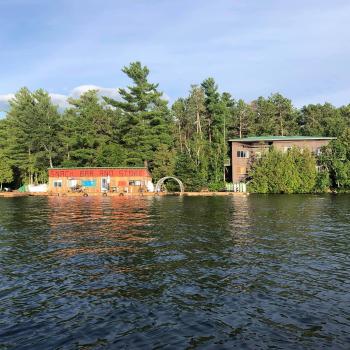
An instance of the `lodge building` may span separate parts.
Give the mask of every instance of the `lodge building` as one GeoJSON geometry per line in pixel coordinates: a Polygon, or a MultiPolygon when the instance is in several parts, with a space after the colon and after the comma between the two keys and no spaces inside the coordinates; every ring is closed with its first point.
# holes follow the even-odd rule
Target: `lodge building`
{"type": "Polygon", "coordinates": [[[250,165],[254,159],[261,157],[261,155],[272,147],[281,151],[286,152],[293,147],[297,147],[303,149],[307,149],[317,155],[321,153],[322,147],[327,145],[334,138],[330,137],[319,137],[297,136],[263,136],[259,137],[249,137],[229,140],[231,153],[231,161],[232,183],[238,183],[244,181],[247,176],[250,165]]]}
{"type": "Polygon", "coordinates": [[[123,193],[127,192],[129,193],[153,191],[153,185],[151,175],[147,168],[96,168],[50,168],[48,171],[49,180],[48,191],[55,193],[80,192],[89,193],[103,193],[112,192],[123,193]]]}

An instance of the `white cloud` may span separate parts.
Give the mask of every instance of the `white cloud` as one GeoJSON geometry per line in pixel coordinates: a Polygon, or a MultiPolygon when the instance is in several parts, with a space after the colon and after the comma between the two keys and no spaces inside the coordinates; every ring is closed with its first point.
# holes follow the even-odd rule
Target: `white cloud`
{"type": "Polygon", "coordinates": [[[5,110],[9,107],[8,106],[9,100],[13,98],[14,96],[14,94],[3,94],[1,95],[0,93],[0,111],[5,110]]]}
{"type": "Polygon", "coordinates": [[[67,101],[67,95],[58,94],[54,93],[50,93],[50,96],[53,104],[58,105],[60,109],[64,109],[68,107],[69,105],[67,101]]]}

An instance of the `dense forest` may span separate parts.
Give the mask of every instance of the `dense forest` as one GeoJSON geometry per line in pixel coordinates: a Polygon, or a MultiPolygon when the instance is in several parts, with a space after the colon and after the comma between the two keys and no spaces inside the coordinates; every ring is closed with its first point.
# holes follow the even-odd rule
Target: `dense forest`
{"type": "Polygon", "coordinates": [[[228,158],[228,139],[248,136],[277,135],[337,136],[316,160],[314,155],[294,150],[285,156],[274,151],[264,156],[253,166],[247,179],[252,192],[297,193],[332,190],[343,191],[350,188],[350,104],[337,108],[328,103],[307,105],[299,109],[294,107],[291,100],[277,93],[248,102],[236,99],[227,92],[221,92],[212,77],[197,85],[190,86],[188,96],[177,99],[170,107],[157,85],[148,81],[149,69],[137,61],[121,69],[131,80],[130,86],[118,90],[121,99],[116,100],[105,97],[99,99],[97,91],[89,91],[77,98],[68,100],[70,107],[62,111],[53,104],[48,93],[41,89],[34,91],[22,88],[16,93],[4,118],[0,120],[0,185],[7,184],[16,188],[25,183],[41,183],[47,181],[47,167],[100,166],[148,166],[155,181],[165,175],[176,175],[182,180],[189,191],[202,189],[217,190],[224,188],[224,165],[228,158]]]}

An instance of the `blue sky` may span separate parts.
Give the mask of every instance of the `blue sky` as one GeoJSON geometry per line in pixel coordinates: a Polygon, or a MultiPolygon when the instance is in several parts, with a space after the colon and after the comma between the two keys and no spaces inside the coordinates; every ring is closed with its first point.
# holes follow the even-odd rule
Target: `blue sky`
{"type": "Polygon", "coordinates": [[[76,96],[92,87],[99,87],[103,94],[114,95],[117,87],[123,87],[129,82],[120,69],[132,61],[139,60],[151,69],[150,80],[160,84],[160,88],[172,101],[187,94],[191,84],[199,83],[208,76],[213,76],[217,82],[221,91],[228,91],[236,98],[242,98],[248,101],[277,92],[291,98],[296,106],[327,101],[337,106],[350,103],[350,26],[350,0],[284,0],[129,0],[0,0],[0,110],[6,108],[7,101],[22,85],[32,89],[43,88],[51,93],[55,102],[64,105],[65,96],[76,96]]]}

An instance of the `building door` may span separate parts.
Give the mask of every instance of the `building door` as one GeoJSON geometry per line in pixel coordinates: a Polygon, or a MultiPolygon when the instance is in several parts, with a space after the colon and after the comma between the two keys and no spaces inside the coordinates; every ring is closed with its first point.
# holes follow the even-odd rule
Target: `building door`
{"type": "Polygon", "coordinates": [[[109,182],[110,182],[108,177],[104,177],[106,178],[101,178],[101,190],[102,192],[107,191],[109,191],[109,182]]]}

